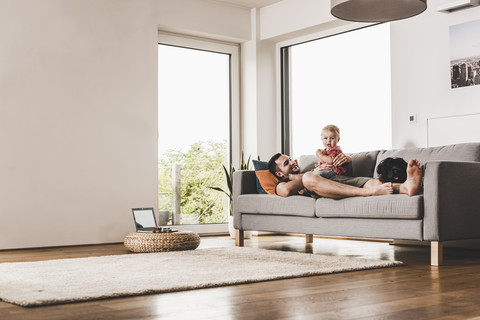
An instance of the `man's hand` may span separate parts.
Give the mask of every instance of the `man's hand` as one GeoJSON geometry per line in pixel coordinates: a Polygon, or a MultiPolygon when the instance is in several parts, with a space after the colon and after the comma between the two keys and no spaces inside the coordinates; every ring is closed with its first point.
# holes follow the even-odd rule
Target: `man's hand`
{"type": "Polygon", "coordinates": [[[351,157],[346,155],[342,153],[339,153],[333,160],[333,165],[338,167],[343,165],[344,164],[353,162],[351,157]]]}
{"type": "Polygon", "coordinates": [[[325,170],[332,170],[333,168],[333,166],[331,164],[323,163],[320,165],[316,165],[315,169],[312,171],[317,172],[325,170]]]}
{"type": "Polygon", "coordinates": [[[304,187],[303,189],[299,190],[298,193],[300,195],[307,195],[306,190],[304,187]]]}

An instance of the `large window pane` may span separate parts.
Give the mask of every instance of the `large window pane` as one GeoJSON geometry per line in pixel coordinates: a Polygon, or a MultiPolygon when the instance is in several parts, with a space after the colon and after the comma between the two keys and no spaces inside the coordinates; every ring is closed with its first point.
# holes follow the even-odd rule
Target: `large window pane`
{"type": "Polygon", "coordinates": [[[389,24],[381,24],[289,47],[290,65],[290,140],[290,154],[296,157],[303,154],[313,154],[315,150],[322,147],[320,136],[321,130],[325,125],[334,124],[341,128],[341,139],[339,143],[344,152],[348,153],[386,148],[391,148],[391,98],[390,65],[390,31],[389,24]]]}
{"type": "Polygon", "coordinates": [[[226,189],[225,175],[223,171],[223,164],[228,168],[230,149],[230,55],[226,54],[161,44],[158,45],[159,78],[159,110],[158,114],[159,136],[159,210],[169,210],[174,224],[204,224],[225,222],[228,214],[229,204],[227,196],[208,187],[220,187],[226,189]],[[180,195],[176,194],[175,186],[180,186],[180,195]]]}

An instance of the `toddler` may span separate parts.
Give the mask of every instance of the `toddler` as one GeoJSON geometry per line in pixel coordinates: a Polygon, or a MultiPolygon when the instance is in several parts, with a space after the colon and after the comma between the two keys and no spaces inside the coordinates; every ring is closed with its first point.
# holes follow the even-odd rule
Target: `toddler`
{"type": "MultiPolygon", "coordinates": [[[[321,137],[324,148],[323,150],[319,149],[316,151],[316,155],[320,160],[317,165],[327,164],[332,165],[334,159],[337,155],[342,153],[342,149],[337,145],[340,139],[340,130],[337,126],[333,125],[326,125],[322,130],[321,137]]],[[[340,166],[332,166],[332,170],[325,170],[317,171],[317,174],[325,178],[330,179],[336,175],[344,175],[347,173],[347,169],[344,164],[340,166]]]]}

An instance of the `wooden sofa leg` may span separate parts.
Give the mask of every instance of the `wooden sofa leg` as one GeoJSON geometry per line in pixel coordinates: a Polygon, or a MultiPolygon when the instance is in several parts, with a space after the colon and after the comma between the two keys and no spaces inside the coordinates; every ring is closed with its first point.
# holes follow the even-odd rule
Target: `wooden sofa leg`
{"type": "Polygon", "coordinates": [[[443,264],[443,243],[438,241],[431,241],[431,265],[434,266],[439,266],[443,264]]]}
{"type": "Polygon", "coordinates": [[[311,234],[306,234],[305,237],[306,243],[313,243],[313,235],[311,234]]]}
{"type": "Polygon", "coordinates": [[[236,246],[243,247],[244,245],[244,232],[243,230],[235,229],[236,234],[235,237],[235,244],[236,246]]]}

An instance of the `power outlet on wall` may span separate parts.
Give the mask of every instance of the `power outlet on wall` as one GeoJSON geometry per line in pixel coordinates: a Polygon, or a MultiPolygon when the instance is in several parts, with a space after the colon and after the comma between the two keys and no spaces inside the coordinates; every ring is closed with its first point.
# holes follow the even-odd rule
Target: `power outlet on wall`
{"type": "Polygon", "coordinates": [[[409,117],[409,124],[416,124],[417,122],[417,115],[415,114],[411,115],[409,117]]]}

